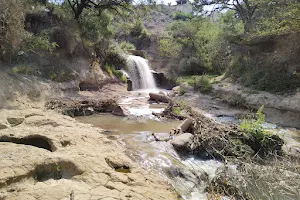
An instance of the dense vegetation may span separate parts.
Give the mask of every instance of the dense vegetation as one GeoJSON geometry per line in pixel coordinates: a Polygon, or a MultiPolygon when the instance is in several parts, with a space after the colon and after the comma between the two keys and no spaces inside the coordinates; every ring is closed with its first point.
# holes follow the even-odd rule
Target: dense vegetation
{"type": "MultiPolygon", "coordinates": [[[[134,4],[128,0],[101,1],[93,0],[72,0],[51,2],[46,0],[14,0],[10,1],[0,0],[0,60],[11,64],[22,63],[22,71],[38,74],[48,74],[48,71],[35,73],[36,69],[24,69],[34,61],[37,65],[41,65],[37,60],[50,56],[54,60],[65,58],[69,59],[81,57],[96,59],[105,70],[109,66],[117,69],[124,63],[120,55],[136,49],[140,50],[147,49],[151,43],[157,43],[159,55],[172,61],[168,63],[170,76],[175,77],[186,75],[199,75],[208,74],[219,75],[224,73],[234,81],[238,81],[246,86],[273,92],[294,91],[300,87],[299,47],[300,13],[300,3],[296,0],[202,0],[194,1],[194,10],[197,15],[192,13],[176,12],[169,6],[161,7],[151,0],[146,4],[134,4]],[[149,13],[156,15],[162,14],[172,17],[172,22],[168,24],[164,31],[157,34],[155,38],[145,26],[149,13]],[[214,5],[207,9],[204,5],[214,5]]],[[[57,73],[54,77],[60,76],[68,73],[66,69],[62,70],[57,66],[51,66],[57,73]]]]}
{"type": "Polygon", "coordinates": [[[211,74],[219,74],[226,73],[227,76],[247,86],[257,89],[275,92],[296,90],[300,85],[300,67],[296,64],[299,53],[299,43],[298,43],[300,23],[299,17],[300,2],[293,0],[289,1],[285,0],[258,0],[254,1],[242,0],[227,1],[221,0],[207,1],[203,0],[198,2],[197,7],[204,15],[196,16],[192,18],[184,17],[180,14],[166,29],[167,34],[164,34],[159,41],[159,47],[162,55],[169,56],[176,60],[179,65],[175,65],[169,66],[174,75],[191,75],[208,73],[211,74]],[[214,5],[213,10],[203,9],[203,5],[214,5]]]}

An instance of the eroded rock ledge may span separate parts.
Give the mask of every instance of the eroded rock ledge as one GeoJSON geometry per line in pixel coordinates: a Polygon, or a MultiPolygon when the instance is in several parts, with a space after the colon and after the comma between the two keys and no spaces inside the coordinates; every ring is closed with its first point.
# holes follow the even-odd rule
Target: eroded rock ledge
{"type": "Polygon", "coordinates": [[[31,110],[1,110],[0,115],[5,118],[10,117],[17,117],[25,120],[21,124],[14,126],[8,126],[4,129],[0,130],[0,138],[8,139],[0,141],[0,150],[1,156],[0,169],[0,199],[7,199],[11,200],[24,199],[37,199],[70,200],[70,195],[77,199],[112,199],[116,200],[139,199],[153,200],[160,199],[168,199],[172,200],[177,199],[177,195],[174,191],[172,187],[163,181],[158,177],[142,169],[124,154],[124,149],[115,141],[107,139],[102,133],[101,129],[94,128],[86,124],[82,124],[67,116],[62,115],[50,110],[45,111],[41,110],[31,110]],[[53,149],[49,150],[32,145],[23,144],[18,142],[22,139],[34,137],[46,138],[53,149]]]}

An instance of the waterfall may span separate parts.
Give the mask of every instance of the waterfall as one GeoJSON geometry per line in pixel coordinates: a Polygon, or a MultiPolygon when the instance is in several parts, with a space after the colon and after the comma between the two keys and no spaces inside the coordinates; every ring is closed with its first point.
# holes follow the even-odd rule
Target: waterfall
{"type": "Polygon", "coordinates": [[[132,82],[133,90],[144,89],[154,89],[157,87],[156,86],[153,75],[148,64],[148,61],[142,57],[130,55],[127,58],[127,71],[132,82]]]}

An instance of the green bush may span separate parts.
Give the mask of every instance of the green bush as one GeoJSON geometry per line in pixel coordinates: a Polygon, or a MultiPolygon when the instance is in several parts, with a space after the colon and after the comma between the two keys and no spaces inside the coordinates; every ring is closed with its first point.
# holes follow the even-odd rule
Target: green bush
{"type": "Polygon", "coordinates": [[[203,73],[208,71],[208,69],[204,68],[206,67],[202,65],[200,59],[199,61],[196,57],[193,57],[189,58],[184,58],[180,60],[179,65],[179,71],[178,73],[182,75],[199,75],[203,74],[203,73]]]}
{"type": "Polygon", "coordinates": [[[267,91],[275,93],[276,92],[291,92],[297,90],[300,86],[300,80],[299,75],[296,71],[292,71],[287,67],[285,63],[281,63],[273,61],[273,57],[269,58],[263,57],[259,55],[251,58],[242,54],[238,54],[233,57],[231,62],[227,70],[226,75],[230,77],[247,87],[250,87],[254,89],[267,91]]]}
{"type": "Polygon", "coordinates": [[[173,38],[163,38],[159,40],[159,54],[163,56],[170,57],[177,57],[179,56],[182,49],[182,45],[174,40],[173,38]]]}
{"type": "Polygon", "coordinates": [[[187,83],[191,86],[193,86],[195,90],[198,90],[203,93],[207,93],[211,91],[212,90],[211,77],[210,77],[207,75],[202,75],[200,76],[188,76],[179,78],[178,81],[180,83],[187,83]]]}
{"type": "Polygon", "coordinates": [[[59,46],[54,42],[50,42],[48,37],[44,35],[45,36],[37,36],[28,33],[27,36],[22,45],[22,50],[28,53],[33,53],[41,56],[47,53],[53,54],[54,50],[59,46]]]}
{"type": "Polygon", "coordinates": [[[124,73],[120,71],[115,69],[116,68],[109,66],[107,63],[105,66],[105,70],[109,75],[110,77],[114,77],[114,76],[120,80],[121,82],[126,83],[127,83],[127,77],[123,74],[124,73]]]}
{"type": "Polygon", "coordinates": [[[185,89],[181,86],[179,88],[179,95],[184,95],[186,93],[185,89]]]}
{"type": "Polygon", "coordinates": [[[264,106],[261,106],[258,110],[256,114],[256,119],[250,119],[252,118],[244,119],[242,120],[240,124],[240,129],[246,133],[250,135],[249,142],[251,146],[255,151],[265,155],[271,152],[281,151],[281,148],[283,144],[283,141],[277,136],[267,132],[263,127],[263,123],[265,123],[265,116],[263,113],[264,106]]]}
{"type": "Polygon", "coordinates": [[[113,68],[107,64],[105,66],[105,71],[110,75],[108,76],[113,77],[113,70],[112,72],[113,68]]]}
{"type": "Polygon", "coordinates": [[[191,20],[193,17],[194,16],[190,13],[179,12],[181,11],[177,12],[176,13],[173,19],[176,20],[184,20],[182,21],[191,20]]]}
{"type": "Polygon", "coordinates": [[[136,46],[135,48],[134,44],[124,41],[120,43],[119,46],[120,49],[125,52],[128,52],[128,50],[136,50],[136,46]]]}
{"type": "Polygon", "coordinates": [[[174,106],[173,107],[173,111],[175,115],[180,115],[181,111],[185,109],[186,107],[185,103],[182,101],[176,101],[174,106]]]}

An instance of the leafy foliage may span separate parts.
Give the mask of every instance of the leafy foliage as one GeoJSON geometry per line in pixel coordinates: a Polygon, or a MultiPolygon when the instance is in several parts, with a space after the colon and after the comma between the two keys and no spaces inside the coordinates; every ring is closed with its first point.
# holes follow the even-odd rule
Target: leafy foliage
{"type": "Polygon", "coordinates": [[[37,54],[41,56],[45,54],[45,53],[49,53],[52,54],[57,47],[60,47],[54,42],[50,42],[48,37],[46,36],[35,36],[31,34],[28,34],[28,35],[24,41],[23,45],[22,46],[22,50],[26,52],[37,54]]]}
{"type": "Polygon", "coordinates": [[[189,20],[193,18],[193,15],[190,13],[179,12],[181,11],[177,12],[176,13],[174,17],[174,20],[181,20],[185,21],[189,20]]]}
{"type": "Polygon", "coordinates": [[[256,119],[245,119],[241,121],[240,125],[240,129],[245,132],[245,133],[250,134],[250,139],[249,139],[251,147],[257,152],[258,152],[264,155],[273,152],[280,153],[283,143],[282,139],[281,139],[277,136],[267,132],[263,127],[263,123],[265,123],[265,116],[263,113],[264,106],[261,106],[258,110],[256,114],[256,119]]]}

